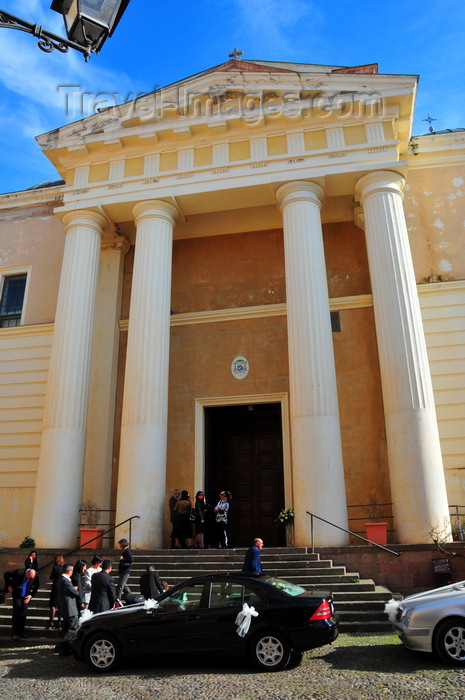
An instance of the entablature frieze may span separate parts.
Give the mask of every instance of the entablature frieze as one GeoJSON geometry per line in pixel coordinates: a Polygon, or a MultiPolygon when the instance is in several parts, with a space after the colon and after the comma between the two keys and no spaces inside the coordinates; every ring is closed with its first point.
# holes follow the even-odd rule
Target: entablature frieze
{"type": "MultiPolygon", "coordinates": [[[[192,116],[164,120],[154,124],[133,124],[122,130],[107,132],[103,130],[84,136],[75,135],[63,141],[58,148],[43,147],[46,153],[56,166],[62,169],[118,157],[129,158],[147,154],[185,148],[187,143],[191,148],[211,146],[222,141],[240,140],[249,141],[259,138],[272,138],[282,135],[292,139],[292,133],[304,132],[308,143],[312,140],[312,132],[317,132],[316,145],[306,145],[307,150],[314,150],[323,139],[327,147],[334,150],[332,134],[338,131],[346,136],[347,145],[358,143],[372,143],[392,139],[398,139],[399,107],[395,105],[389,106],[375,104],[361,109],[352,105],[346,113],[337,114],[337,107],[330,104],[318,111],[299,102],[281,112],[271,112],[260,110],[255,114],[251,113],[235,112],[222,115],[192,116]]],[[[344,136],[339,145],[344,146],[344,136]]]]}
{"type": "MultiPolygon", "coordinates": [[[[345,157],[331,158],[329,153],[312,158],[269,157],[265,160],[233,163],[217,167],[200,167],[187,172],[171,171],[147,177],[142,174],[117,183],[103,182],[89,184],[84,188],[65,187],[63,205],[59,211],[76,208],[102,208],[113,222],[132,221],[132,207],[136,202],[148,199],[159,199],[174,203],[185,218],[201,214],[275,205],[274,191],[279,185],[295,180],[324,180],[325,197],[332,200],[337,210],[341,208],[335,199],[342,198],[353,198],[355,182],[366,173],[378,170],[389,170],[404,171],[406,164],[398,159],[396,144],[386,144],[386,152],[374,154],[353,149],[346,152],[345,157]]],[[[335,220],[327,211],[323,216],[323,220],[335,220]]]]}

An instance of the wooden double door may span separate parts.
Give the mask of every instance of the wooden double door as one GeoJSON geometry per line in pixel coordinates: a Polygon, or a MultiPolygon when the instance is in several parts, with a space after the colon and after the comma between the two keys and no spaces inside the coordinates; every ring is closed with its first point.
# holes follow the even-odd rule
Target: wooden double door
{"type": "Polygon", "coordinates": [[[249,546],[254,537],[262,537],[266,546],[285,546],[285,533],[274,525],[275,518],[284,505],[284,488],[281,405],[278,403],[207,407],[205,418],[206,440],[206,462],[205,489],[207,497],[212,507],[218,502],[220,490],[229,490],[232,494],[232,546],[238,547],[249,546]]]}

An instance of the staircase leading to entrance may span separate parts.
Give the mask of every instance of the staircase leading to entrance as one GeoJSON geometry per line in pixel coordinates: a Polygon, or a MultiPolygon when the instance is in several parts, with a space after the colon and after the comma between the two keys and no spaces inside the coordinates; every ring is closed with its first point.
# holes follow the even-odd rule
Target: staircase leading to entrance
{"type": "MultiPolygon", "coordinates": [[[[262,566],[265,573],[283,578],[311,590],[331,591],[334,596],[335,606],[340,618],[340,632],[385,631],[390,630],[391,626],[384,611],[384,605],[392,596],[389,590],[376,584],[370,579],[360,580],[357,572],[347,572],[345,566],[334,566],[331,560],[321,559],[318,553],[310,553],[306,547],[266,548],[261,553],[262,566]]],[[[246,549],[165,550],[136,551],[129,584],[132,592],[139,592],[139,579],[148,564],[155,564],[162,579],[167,581],[172,586],[191,577],[211,573],[241,570],[246,549]]],[[[41,587],[29,607],[27,627],[35,635],[40,633],[54,638],[58,632],[44,630],[48,618],[50,587],[47,573],[41,572],[41,587]]],[[[9,595],[6,605],[0,606],[0,630],[4,633],[9,631],[11,624],[11,599],[9,595]]],[[[117,579],[117,564],[121,552],[113,550],[99,553],[114,562],[113,576],[117,579]]],[[[69,561],[73,563],[81,556],[89,562],[95,552],[83,550],[70,557],[69,561]]]]}

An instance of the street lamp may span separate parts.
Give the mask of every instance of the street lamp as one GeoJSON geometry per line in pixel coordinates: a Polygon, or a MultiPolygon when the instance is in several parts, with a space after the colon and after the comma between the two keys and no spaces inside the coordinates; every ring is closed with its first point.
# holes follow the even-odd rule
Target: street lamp
{"type": "Polygon", "coordinates": [[[91,46],[90,50],[98,53],[107,37],[111,37],[130,0],[52,0],[51,9],[63,15],[68,39],[82,46],[91,46]]]}
{"type": "Polygon", "coordinates": [[[83,53],[86,61],[92,52],[98,53],[103,45],[107,37],[112,36],[130,0],[52,0],[51,9],[61,14],[64,18],[67,35],[67,40],[50,32],[39,25],[27,22],[10,14],[0,10],[0,27],[17,29],[35,35],[39,40],[38,45],[43,51],[50,52],[56,49],[62,52],[67,52],[70,47],[83,53]]]}

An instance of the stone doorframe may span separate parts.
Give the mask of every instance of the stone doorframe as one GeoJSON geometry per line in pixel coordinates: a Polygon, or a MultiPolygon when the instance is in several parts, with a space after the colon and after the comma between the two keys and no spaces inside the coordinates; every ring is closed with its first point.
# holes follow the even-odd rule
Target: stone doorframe
{"type": "Polygon", "coordinates": [[[291,451],[288,392],[281,393],[216,397],[195,399],[195,461],[194,484],[194,493],[204,489],[205,471],[205,408],[212,407],[220,407],[236,405],[243,405],[279,403],[281,407],[283,454],[283,470],[285,505],[289,508],[293,508],[293,487],[291,463],[291,451]]]}

